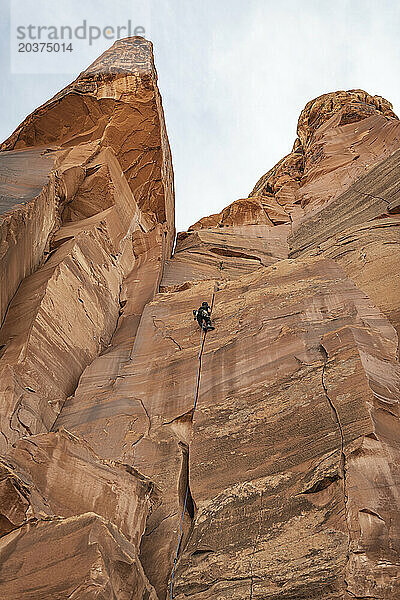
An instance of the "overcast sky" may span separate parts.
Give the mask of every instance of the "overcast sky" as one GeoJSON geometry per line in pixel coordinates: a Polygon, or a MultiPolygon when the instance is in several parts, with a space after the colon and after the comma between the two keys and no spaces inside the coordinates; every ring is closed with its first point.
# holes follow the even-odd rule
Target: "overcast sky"
{"type": "Polygon", "coordinates": [[[0,0],[1,140],[5,139],[29,113],[68,83],[114,41],[102,39],[90,45],[86,41],[72,51],[51,57],[16,54],[16,26],[29,21],[46,25],[79,24],[83,20],[103,26],[132,21],[132,26],[144,26],[147,38],[153,41],[175,172],[177,229],[182,230],[201,217],[218,211],[234,200],[248,195],[259,177],[291,149],[296,133],[297,117],[307,101],[323,93],[340,89],[362,88],[372,94],[382,95],[392,102],[396,113],[400,112],[400,3],[395,0],[317,0],[33,0],[0,0]]]}

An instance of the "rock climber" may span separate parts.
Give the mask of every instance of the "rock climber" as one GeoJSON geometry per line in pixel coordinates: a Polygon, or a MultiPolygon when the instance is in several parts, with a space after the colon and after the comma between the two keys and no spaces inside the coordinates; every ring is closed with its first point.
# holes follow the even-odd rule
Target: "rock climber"
{"type": "Polygon", "coordinates": [[[211,312],[211,308],[207,302],[202,302],[202,304],[198,310],[193,310],[194,319],[198,321],[200,327],[204,327],[206,331],[210,330],[214,330],[216,328],[212,324],[210,316],[211,312]]]}

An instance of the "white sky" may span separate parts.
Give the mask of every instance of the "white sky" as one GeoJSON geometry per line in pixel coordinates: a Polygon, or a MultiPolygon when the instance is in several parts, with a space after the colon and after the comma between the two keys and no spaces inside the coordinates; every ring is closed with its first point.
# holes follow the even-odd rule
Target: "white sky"
{"type": "MultiPolygon", "coordinates": [[[[68,83],[96,57],[114,42],[104,40],[90,47],[84,45],[71,56],[63,55],[59,73],[46,73],[45,56],[39,73],[16,74],[10,70],[10,39],[16,38],[9,17],[20,18],[17,8],[22,5],[25,17],[44,24],[88,21],[105,25],[131,18],[134,25],[143,25],[155,48],[155,56],[175,170],[177,230],[182,230],[201,217],[218,211],[234,200],[248,195],[259,177],[289,151],[295,138],[297,117],[307,101],[323,93],[340,89],[360,88],[385,97],[393,103],[396,112],[400,111],[400,3],[395,0],[318,0],[77,0],[14,0],[12,12],[8,0],[0,0],[0,67],[2,72],[0,138],[5,139],[29,113],[68,83]]],[[[34,58],[26,54],[27,71],[34,58]]]]}

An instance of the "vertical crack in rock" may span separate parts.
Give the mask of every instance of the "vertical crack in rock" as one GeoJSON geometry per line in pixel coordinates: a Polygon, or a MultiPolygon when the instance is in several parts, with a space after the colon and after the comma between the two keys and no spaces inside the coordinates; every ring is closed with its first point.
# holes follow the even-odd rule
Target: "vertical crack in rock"
{"type": "Polygon", "coordinates": [[[144,433],[142,437],[149,436],[151,428],[151,418],[147,409],[142,399],[140,398],[136,398],[140,403],[146,416],[147,422],[148,423],[146,435],[144,433]]]}
{"type": "MultiPolygon", "coordinates": [[[[195,512],[195,505],[192,496],[190,488],[189,461],[189,445],[183,442],[178,442],[182,453],[182,462],[181,471],[179,477],[179,483],[178,487],[179,491],[179,500],[182,510],[183,510],[185,502],[186,493],[187,491],[186,507],[186,511],[190,518],[190,520],[193,520],[195,512]]],[[[183,536],[182,535],[181,544],[182,545],[183,536]]],[[[179,554],[181,551],[179,548],[179,554]]]]}
{"type": "MultiPolygon", "coordinates": [[[[327,386],[325,380],[326,371],[329,359],[328,352],[321,342],[320,347],[324,363],[322,369],[321,380],[325,395],[333,413],[340,437],[340,472],[343,482],[343,495],[345,514],[345,521],[348,539],[347,560],[347,564],[349,563],[351,551],[351,535],[349,523],[348,496],[347,492],[346,471],[346,459],[344,449],[344,445],[345,441],[343,428],[337,408],[329,395],[327,386]]],[[[346,580],[344,576],[344,581],[346,585],[346,591],[348,592],[346,580]]]]}
{"type": "MultiPolygon", "coordinates": [[[[3,317],[0,324],[0,333],[2,329],[8,313],[11,303],[13,299],[17,293],[20,286],[21,286],[22,280],[18,285],[13,295],[10,299],[7,305],[4,310],[3,317]]],[[[1,359],[3,347],[4,348],[5,348],[6,344],[2,344],[0,348],[0,357],[1,359]]]]}
{"type": "Polygon", "coordinates": [[[181,510],[180,523],[177,542],[172,570],[170,574],[171,584],[171,590],[172,588],[172,579],[174,575],[177,563],[184,549],[190,534],[190,528],[193,522],[195,511],[195,506],[190,489],[189,478],[189,447],[187,443],[179,442],[182,455],[181,471],[179,476],[178,485],[178,492],[179,502],[181,510]],[[185,516],[188,515],[191,524],[185,525],[185,516]]]}

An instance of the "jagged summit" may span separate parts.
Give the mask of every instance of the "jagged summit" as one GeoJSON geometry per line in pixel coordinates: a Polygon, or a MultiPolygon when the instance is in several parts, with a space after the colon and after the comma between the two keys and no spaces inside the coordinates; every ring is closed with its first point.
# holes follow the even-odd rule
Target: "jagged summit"
{"type": "Polygon", "coordinates": [[[277,224],[290,221],[291,214],[300,209],[311,209],[335,198],[336,194],[348,188],[353,180],[368,169],[378,159],[389,155],[398,145],[400,126],[398,118],[392,110],[392,104],[380,96],[373,96],[362,90],[349,90],[324,94],[308,102],[298,118],[297,137],[293,145],[292,151],[260,178],[247,199],[238,199],[219,213],[202,218],[188,229],[195,230],[205,227],[225,227],[235,224],[277,224]],[[311,183],[318,178],[318,187],[311,183]]]}
{"type": "Polygon", "coordinates": [[[354,90],[342,91],[343,90],[324,94],[308,102],[302,111],[299,118],[297,128],[297,135],[304,149],[306,149],[313,135],[320,127],[334,116],[340,113],[340,118],[339,125],[343,125],[363,120],[373,114],[379,113],[389,118],[399,119],[393,111],[393,105],[384,98],[377,95],[373,96],[362,90],[354,90]]]}

